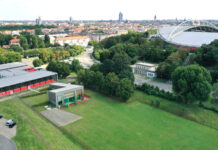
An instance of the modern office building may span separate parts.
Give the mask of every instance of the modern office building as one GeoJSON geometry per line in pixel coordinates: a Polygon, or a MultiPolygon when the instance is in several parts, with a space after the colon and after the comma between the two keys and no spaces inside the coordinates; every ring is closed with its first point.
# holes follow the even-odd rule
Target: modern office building
{"type": "Polygon", "coordinates": [[[77,104],[83,102],[85,102],[84,97],[84,87],[80,85],[76,85],[60,83],[52,83],[54,84],[50,84],[50,88],[55,89],[50,91],[49,92],[49,100],[51,104],[59,108],[62,107],[77,104]]]}
{"type": "Polygon", "coordinates": [[[185,48],[190,50],[194,50],[199,47],[200,47],[204,44],[209,44],[216,39],[218,39],[218,28],[212,24],[205,22],[196,21],[192,21],[188,20],[189,21],[184,21],[184,22],[176,26],[168,26],[170,25],[161,26],[158,31],[161,38],[168,43],[172,44],[179,48],[185,48]]]}
{"type": "Polygon", "coordinates": [[[16,93],[22,91],[41,86],[55,82],[58,78],[57,73],[52,72],[43,70],[36,70],[34,67],[30,68],[25,64],[17,62],[13,63],[11,63],[0,65],[0,97],[16,93]]]}
{"type": "Polygon", "coordinates": [[[143,62],[139,62],[139,63],[134,64],[136,65],[131,66],[134,74],[150,78],[155,78],[156,76],[156,70],[158,66],[157,64],[152,64],[143,62]]]}
{"type": "Polygon", "coordinates": [[[123,20],[123,15],[120,11],[119,16],[119,22],[122,22],[123,20]]]}
{"type": "Polygon", "coordinates": [[[42,24],[42,20],[41,17],[39,17],[36,19],[36,23],[37,25],[41,25],[42,24]]]}

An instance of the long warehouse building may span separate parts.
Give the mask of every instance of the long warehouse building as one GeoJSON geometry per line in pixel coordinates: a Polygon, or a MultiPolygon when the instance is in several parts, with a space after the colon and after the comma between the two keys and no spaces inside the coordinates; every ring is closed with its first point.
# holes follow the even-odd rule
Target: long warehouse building
{"type": "Polygon", "coordinates": [[[17,62],[13,63],[5,64],[0,65],[0,97],[16,93],[22,91],[41,86],[52,83],[56,81],[57,81],[58,77],[57,73],[44,70],[38,70],[34,68],[35,67],[30,68],[25,64],[17,62]]]}

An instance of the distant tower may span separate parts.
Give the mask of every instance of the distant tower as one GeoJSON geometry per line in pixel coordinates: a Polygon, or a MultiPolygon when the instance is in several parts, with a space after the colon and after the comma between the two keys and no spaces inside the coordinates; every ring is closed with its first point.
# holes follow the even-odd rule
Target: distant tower
{"type": "Polygon", "coordinates": [[[155,14],[154,19],[155,22],[157,18],[155,14]]]}
{"type": "Polygon", "coordinates": [[[71,26],[73,23],[73,21],[72,16],[70,16],[69,23],[71,26]]]}
{"type": "Polygon", "coordinates": [[[122,22],[123,20],[123,15],[120,11],[119,16],[119,22],[122,22]]]}

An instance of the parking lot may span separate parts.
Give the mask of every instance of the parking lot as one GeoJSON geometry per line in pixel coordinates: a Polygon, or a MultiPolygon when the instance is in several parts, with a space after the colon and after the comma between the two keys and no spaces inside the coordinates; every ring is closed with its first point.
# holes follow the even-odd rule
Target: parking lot
{"type": "Polygon", "coordinates": [[[1,119],[0,120],[0,135],[2,135],[10,139],[11,138],[15,136],[16,136],[16,130],[17,126],[16,125],[12,128],[10,128],[4,124],[8,121],[4,118],[3,118],[1,119]]]}

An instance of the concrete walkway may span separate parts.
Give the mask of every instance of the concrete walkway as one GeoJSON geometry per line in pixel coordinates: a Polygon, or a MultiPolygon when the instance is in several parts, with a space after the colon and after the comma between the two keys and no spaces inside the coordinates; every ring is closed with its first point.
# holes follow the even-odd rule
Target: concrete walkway
{"type": "Polygon", "coordinates": [[[76,121],[80,119],[82,119],[82,117],[78,115],[72,114],[74,113],[66,112],[66,111],[55,108],[54,109],[50,109],[49,111],[49,109],[41,112],[42,115],[55,124],[59,127],[64,126],[71,123],[76,121]]]}
{"type": "Polygon", "coordinates": [[[17,150],[16,144],[11,140],[1,135],[0,136],[0,150],[17,150]]]}

